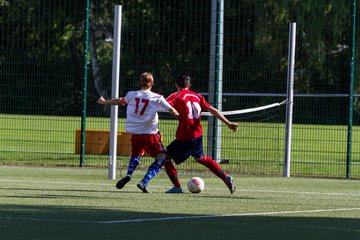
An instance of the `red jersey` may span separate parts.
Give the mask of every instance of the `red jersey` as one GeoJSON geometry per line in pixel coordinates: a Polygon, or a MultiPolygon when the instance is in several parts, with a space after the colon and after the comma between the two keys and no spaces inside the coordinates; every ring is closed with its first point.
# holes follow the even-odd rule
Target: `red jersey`
{"type": "Polygon", "coordinates": [[[176,133],[176,139],[182,141],[187,141],[202,136],[201,116],[200,117],[201,111],[206,111],[211,105],[207,102],[203,96],[197,93],[190,90],[183,89],[179,91],[172,94],[166,99],[170,105],[176,109],[179,113],[179,124],[176,133]]]}

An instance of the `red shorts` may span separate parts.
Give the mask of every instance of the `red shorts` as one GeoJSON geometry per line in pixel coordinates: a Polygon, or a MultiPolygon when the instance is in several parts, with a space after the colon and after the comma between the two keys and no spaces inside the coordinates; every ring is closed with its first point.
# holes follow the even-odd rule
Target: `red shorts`
{"type": "Polygon", "coordinates": [[[143,156],[144,152],[145,152],[151,156],[152,157],[154,157],[160,153],[164,153],[165,149],[162,143],[161,138],[161,132],[159,131],[158,133],[154,134],[132,134],[131,139],[132,152],[131,157],[143,156]]]}

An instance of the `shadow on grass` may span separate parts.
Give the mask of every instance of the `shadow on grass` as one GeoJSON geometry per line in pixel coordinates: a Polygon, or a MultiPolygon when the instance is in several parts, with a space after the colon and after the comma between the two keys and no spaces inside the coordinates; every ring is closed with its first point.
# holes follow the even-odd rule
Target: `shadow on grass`
{"type": "Polygon", "coordinates": [[[350,239],[360,239],[360,219],[314,217],[254,216],[208,217],[200,217],[189,215],[160,214],[109,209],[97,209],[89,207],[43,206],[13,205],[0,205],[0,240],[34,239],[38,240],[49,239],[75,240],[90,239],[167,239],[175,240],[200,239],[204,240],[221,239],[288,239],[294,240],[315,239],[339,239],[343,240],[350,239]]]}

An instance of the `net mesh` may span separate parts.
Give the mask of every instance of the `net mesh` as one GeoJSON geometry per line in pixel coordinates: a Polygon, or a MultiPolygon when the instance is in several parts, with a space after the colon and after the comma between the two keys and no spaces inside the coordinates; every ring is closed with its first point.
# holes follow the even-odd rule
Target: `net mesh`
{"type": "MultiPolygon", "coordinates": [[[[252,173],[263,171],[268,173],[279,174],[283,171],[285,133],[285,123],[286,101],[275,103],[258,107],[232,111],[227,111],[221,112],[231,121],[239,124],[239,130],[234,133],[223,124],[221,124],[221,132],[220,136],[221,148],[216,150],[220,153],[220,159],[215,159],[222,166],[223,170],[230,172],[243,172],[252,173]]],[[[161,113],[159,126],[160,130],[163,134],[163,142],[166,146],[174,139],[177,125],[177,120],[173,119],[169,114],[161,113]]],[[[203,139],[204,154],[207,155],[209,142],[213,140],[213,137],[208,135],[208,129],[213,128],[212,121],[207,121],[211,118],[207,112],[202,112],[203,139]]],[[[205,168],[196,162],[193,158],[189,158],[185,164],[178,165],[176,169],[183,170],[204,170],[205,168]]],[[[144,159],[142,166],[146,166],[148,160],[144,159]]]]}
{"type": "MultiPolygon", "coordinates": [[[[177,74],[183,71],[189,73],[194,81],[192,90],[210,95],[209,82],[209,55],[212,6],[209,0],[165,0],[130,1],[98,0],[84,1],[64,0],[54,1],[0,0],[0,164],[58,165],[79,166],[79,154],[75,151],[77,144],[75,135],[81,124],[83,111],[87,113],[86,129],[102,132],[109,129],[109,113],[96,103],[99,94],[111,93],[114,5],[121,4],[123,8],[120,86],[120,95],[137,88],[138,76],[144,71],[153,71],[156,81],[153,90],[167,96],[175,90],[174,83],[177,74]],[[82,103],[84,95],[84,58],[89,60],[86,109],[82,103]],[[85,57],[84,41],[87,30],[83,24],[90,19],[90,55],[85,57]],[[90,18],[86,17],[86,2],[91,2],[90,18]]],[[[223,82],[222,109],[247,109],[279,101],[273,94],[278,94],[285,98],[287,67],[288,23],[296,20],[298,32],[297,36],[294,108],[292,152],[292,174],[332,176],[344,176],[348,157],[351,157],[351,176],[360,177],[360,115],[359,94],[360,74],[351,75],[351,61],[359,62],[360,48],[354,48],[356,58],[352,57],[352,41],[358,42],[360,31],[356,31],[360,18],[359,0],[354,7],[355,0],[329,1],[248,1],[229,0],[224,2],[223,82]],[[349,119],[349,100],[350,78],[355,81],[353,119],[349,119]],[[352,140],[347,139],[350,120],[353,124],[352,140]],[[352,22],[356,16],[356,25],[352,22]]],[[[104,167],[108,165],[108,156],[86,153],[86,165],[104,167]]],[[[247,128],[268,129],[254,125],[256,120],[240,119],[240,131],[230,137],[242,137],[247,128]]],[[[160,128],[169,129],[167,134],[164,130],[164,140],[168,142],[173,138],[176,127],[174,122],[162,119],[160,128]]],[[[86,134],[86,147],[97,146],[98,139],[86,134]]],[[[257,159],[254,150],[251,158],[245,158],[248,148],[236,153],[238,159],[257,159]]],[[[125,108],[120,108],[119,130],[124,130],[125,108]]],[[[222,155],[226,154],[225,148],[230,148],[231,139],[222,139],[222,155]]],[[[253,140],[255,146],[262,147],[262,142],[252,139],[242,144],[235,142],[241,148],[253,140]]],[[[272,120],[262,115],[261,121],[268,123],[272,120]]],[[[283,122],[283,116],[280,110],[280,121],[274,120],[274,124],[283,122]]],[[[355,73],[359,73],[360,65],[355,63],[355,73]]],[[[118,156],[126,163],[129,157],[118,156]]],[[[204,116],[204,125],[208,124],[204,116]]],[[[263,151],[260,147],[258,154],[263,151]]]]}

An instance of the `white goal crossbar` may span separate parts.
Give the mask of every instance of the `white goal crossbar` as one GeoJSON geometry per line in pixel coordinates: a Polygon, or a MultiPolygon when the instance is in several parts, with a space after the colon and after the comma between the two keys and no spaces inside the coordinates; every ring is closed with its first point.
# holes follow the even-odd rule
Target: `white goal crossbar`
{"type": "MultiPolygon", "coordinates": [[[[229,111],[225,111],[221,112],[224,116],[229,115],[243,114],[248,113],[264,110],[271,108],[277,107],[287,103],[288,101],[289,100],[285,100],[279,103],[275,103],[263,106],[252,108],[245,109],[239,110],[229,111]]],[[[211,113],[207,112],[203,112],[202,111],[201,116],[213,116],[211,113]]]]}

